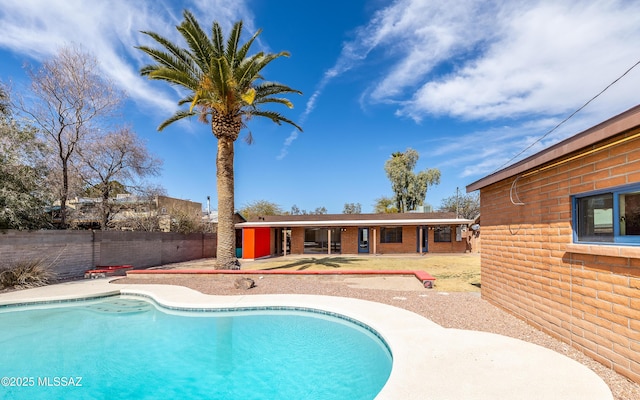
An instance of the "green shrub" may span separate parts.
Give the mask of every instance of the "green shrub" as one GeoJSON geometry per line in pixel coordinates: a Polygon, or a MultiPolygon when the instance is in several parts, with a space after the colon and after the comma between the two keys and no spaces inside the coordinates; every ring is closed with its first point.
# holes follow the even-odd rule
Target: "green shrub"
{"type": "Polygon", "coordinates": [[[42,260],[33,260],[31,261],[25,261],[15,262],[4,266],[0,266],[0,288],[8,288],[23,289],[47,285],[55,279],[55,274],[51,271],[49,266],[45,265],[42,260]]]}

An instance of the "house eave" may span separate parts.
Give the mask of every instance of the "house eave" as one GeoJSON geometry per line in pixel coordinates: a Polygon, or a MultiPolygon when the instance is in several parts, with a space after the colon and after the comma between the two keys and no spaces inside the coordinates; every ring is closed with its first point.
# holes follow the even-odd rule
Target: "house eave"
{"type": "Polygon", "coordinates": [[[478,180],[466,186],[467,193],[480,189],[500,181],[536,168],[566,155],[597,143],[640,126],[640,104],[630,109],[588,129],[564,140],[514,164],[478,180]]]}
{"type": "Polygon", "coordinates": [[[368,226],[404,226],[447,225],[468,225],[474,222],[474,220],[457,218],[458,219],[404,219],[400,220],[396,219],[384,220],[336,220],[314,221],[261,221],[240,223],[236,224],[236,228],[275,227],[289,228],[296,227],[331,227],[368,226]]]}

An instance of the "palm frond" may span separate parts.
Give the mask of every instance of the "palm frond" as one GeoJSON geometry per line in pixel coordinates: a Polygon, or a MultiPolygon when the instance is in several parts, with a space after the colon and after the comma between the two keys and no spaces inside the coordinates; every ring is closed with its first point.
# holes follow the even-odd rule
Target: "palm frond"
{"type": "Polygon", "coordinates": [[[291,109],[293,108],[293,103],[289,100],[285,98],[268,97],[264,97],[260,99],[255,99],[253,103],[256,107],[261,104],[272,103],[277,103],[282,104],[291,109]]]}
{"type": "Polygon", "coordinates": [[[190,94],[183,98],[178,101],[178,105],[181,106],[185,104],[189,104],[192,102],[193,102],[194,95],[195,94],[191,93],[190,94]]]}
{"type": "Polygon", "coordinates": [[[273,53],[265,54],[264,56],[256,60],[256,69],[257,67],[259,72],[260,71],[264,69],[269,63],[278,58],[283,57],[289,57],[289,53],[285,51],[283,51],[277,54],[273,53]]]}
{"type": "Polygon", "coordinates": [[[174,115],[163,122],[159,125],[158,130],[159,131],[161,131],[166,127],[174,122],[175,122],[179,120],[197,115],[198,113],[192,111],[182,110],[178,110],[174,115]]]}
{"type": "MultiPolygon", "coordinates": [[[[186,67],[194,73],[196,73],[196,67],[193,62],[193,58],[190,53],[172,43],[167,39],[162,36],[152,32],[142,31],[142,33],[152,38],[169,52],[176,59],[181,61],[179,63],[175,63],[177,68],[178,64],[186,67]]],[[[150,48],[146,46],[137,47],[154,58],[154,53],[161,53],[161,51],[150,48]]],[[[162,64],[162,58],[155,60],[162,64]]],[[[167,63],[166,66],[170,66],[167,63]]]]}
{"type": "Polygon", "coordinates": [[[218,23],[214,21],[212,28],[212,42],[213,48],[215,52],[215,58],[223,57],[224,53],[224,39],[221,27],[218,23]]]}
{"type": "Polygon", "coordinates": [[[265,97],[277,94],[289,93],[302,94],[302,92],[298,90],[289,87],[280,83],[267,81],[268,82],[261,82],[259,85],[255,86],[256,92],[257,92],[256,97],[265,97]]]}
{"type": "Polygon", "coordinates": [[[150,79],[161,80],[169,82],[173,84],[179,85],[191,90],[195,90],[198,86],[198,82],[193,80],[193,78],[191,75],[180,70],[171,69],[163,67],[159,67],[152,71],[147,74],[150,79]]]}
{"type": "Polygon", "coordinates": [[[241,61],[245,59],[253,43],[261,33],[263,29],[258,29],[254,35],[237,51],[236,55],[236,59],[241,61]]]}
{"type": "Polygon", "coordinates": [[[259,71],[256,67],[256,60],[262,57],[264,53],[260,52],[248,58],[246,58],[239,63],[234,70],[234,75],[240,86],[244,86],[251,85],[257,79],[259,79],[259,71]]]}
{"type": "Polygon", "coordinates": [[[212,67],[210,71],[210,77],[212,81],[213,88],[215,88],[215,94],[222,104],[218,104],[217,108],[225,111],[229,110],[227,103],[227,100],[232,88],[229,87],[229,81],[230,71],[228,63],[223,56],[212,61],[212,67]]]}
{"type": "Polygon", "coordinates": [[[210,60],[215,56],[214,53],[213,47],[206,33],[204,32],[195,18],[189,11],[185,10],[183,14],[185,19],[177,28],[184,38],[188,45],[191,51],[190,52],[203,73],[206,73],[209,67],[210,60]]]}
{"type": "Polygon", "coordinates": [[[302,132],[302,128],[292,121],[285,117],[279,113],[273,111],[265,110],[253,109],[253,110],[245,112],[249,115],[253,116],[257,116],[267,118],[271,120],[280,126],[283,122],[293,126],[297,129],[302,132]]]}
{"type": "Polygon", "coordinates": [[[160,44],[156,49],[145,45],[137,48],[150,56],[154,63],[143,67],[140,72],[143,76],[181,86],[189,91],[177,102],[180,107],[187,106],[162,123],[158,129],[161,130],[172,123],[181,119],[198,115],[203,122],[218,113],[230,117],[241,117],[240,129],[247,128],[246,124],[254,115],[267,118],[278,124],[287,123],[302,131],[299,126],[279,113],[269,110],[262,110],[260,106],[267,103],[274,103],[292,107],[292,102],[281,95],[301,92],[279,83],[271,82],[264,82],[262,72],[268,64],[279,57],[288,56],[289,52],[269,53],[259,52],[249,56],[250,48],[260,34],[260,29],[245,43],[241,45],[243,25],[242,21],[236,22],[226,39],[218,22],[213,23],[210,37],[203,30],[193,14],[185,10],[183,14],[184,20],[176,27],[186,43],[184,47],[177,46],[165,38],[152,32],[142,32],[160,44]]]}
{"type": "Polygon", "coordinates": [[[232,68],[236,68],[236,63],[237,49],[238,45],[241,35],[243,25],[242,21],[237,21],[234,25],[229,36],[227,41],[226,48],[225,56],[229,64],[232,68]]]}
{"type": "Polygon", "coordinates": [[[167,53],[164,53],[158,50],[150,49],[147,52],[145,48],[140,48],[159,62],[155,64],[144,66],[140,71],[141,75],[150,77],[152,79],[160,79],[155,77],[163,74],[157,71],[180,71],[185,77],[184,82],[196,82],[193,78],[193,73],[188,65],[185,64],[176,58],[167,53]]]}
{"type": "Polygon", "coordinates": [[[243,62],[238,68],[238,72],[236,75],[238,80],[243,83],[249,81],[254,82],[257,80],[262,79],[261,72],[270,62],[280,57],[288,55],[287,51],[276,54],[267,54],[259,53],[247,58],[243,62]]]}

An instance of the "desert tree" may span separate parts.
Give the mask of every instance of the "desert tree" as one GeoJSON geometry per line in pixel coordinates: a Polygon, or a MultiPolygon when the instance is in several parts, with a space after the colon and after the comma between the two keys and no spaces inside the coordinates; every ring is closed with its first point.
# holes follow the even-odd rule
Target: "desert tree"
{"type": "Polygon", "coordinates": [[[343,214],[361,214],[361,204],[359,203],[345,203],[343,209],[343,214]]]}
{"type": "Polygon", "coordinates": [[[283,213],[285,214],[283,215],[318,215],[327,214],[328,210],[324,206],[316,207],[314,211],[309,211],[305,209],[301,209],[296,205],[291,206],[291,211],[283,213]]]}
{"type": "Polygon", "coordinates": [[[257,200],[249,203],[243,206],[239,211],[242,216],[248,220],[259,216],[272,215],[282,215],[283,211],[281,207],[277,204],[266,200],[257,200]]]}
{"type": "Polygon", "coordinates": [[[285,212],[286,215],[303,215],[308,213],[304,212],[303,214],[303,210],[301,210],[298,206],[294,204],[288,212],[285,212]]]}
{"type": "Polygon", "coordinates": [[[96,58],[77,47],[62,47],[55,56],[42,62],[39,68],[27,70],[31,81],[31,97],[26,101],[21,102],[21,108],[33,121],[51,148],[56,160],[55,166],[60,180],[57,185],[56,196],[60,202],[61,227],[67,227],[67,201],[71,193],[71,176],[76,161],[78,148],[88,141],[99,140],[100,126],[111,116],[121,102],[122,95],[101,72],[96,58]]]}
{"type": "Polygon", "coordinates": [[[193,14],[186,10],[183,13],[184,20],[176,28],[188,46],[182,47],[154,32],[143,32],[157,43],[161,48],[143,46],[137,47],[152,58],[154,63],[141,68],[141,74],[151,79],[165,81],[186,91],[186,95],[177,102],[179,106],[189,106],[179,110],[159,126],[159,131],[176,121],[195,116],[201,121],[210,125],[217,142],[216,171],[217,184],[218,216],[217,269],[239,268],[235,250],[236,242],[234,218],[235,211],[234,192],[234,143],[247,122],[254,117],[264,117],[279,125],[283,123],[289,124],[300,130],[299,126],[279,113],[263,107],[272,102],[292,108],[292,102],[280,95],[300,92],[280,83],[265,81],[263,75],[265,68],[273,61],[289,54],[284,51],[277,53],[267,53],[260,51],[250,55],[251,47],[262,31],[256,31],[245,44],[240,44],[243,25],[241,21],[234,24],[226,41],[219,22],[213,22],[210,36],[203,30],[193,14]]]}
{"type": "Polygon", "coordinates": [[[50,227],[50,221],[45,214],[45,208],[51,200],[47,197],[46,182],[48,171],[46,160],[46,146],[39,140],[35,127],[15,118],[10,100],[9,91],[0,84],[0,229],[34,229],[50,227]]]}
{"type": "Polygon", "coordinates": [[[143,181],[147,177],[158,175],[163,161],[154,156],[148,151],[144,142],[128,126],[110,132],[102,136],[100,140],[89,141],[78,148],[79,161],[79,173],[86,187],[92,188],[94,193],[100,194],[100,224],[102,230],[106,230],[113,214],[119,204],[113,201],[114,190],[122,186],[128,193],[141,186],[143,181]]]}
{"type": "Polygon", "coordinates": [[[390,159],[385,162],[384,169],[390,181],[394,195],[395,206],[400,213],[416,210],[417,207],[423,205],[429,186],[439,184],[440,180],[440,171],[437,169],[426,169],[417,173],[413,172],[419,158],[419,153],[415,150],[410,148],[403,152],[397,152],[393,153],[390,159]]]}
{"type": "Polygon", "coordinates": [[[390,197],[382,196],[377,198],[374,204],[374,213],[397,213],[398,209],[396,208],[394,199],[390,197]]]}

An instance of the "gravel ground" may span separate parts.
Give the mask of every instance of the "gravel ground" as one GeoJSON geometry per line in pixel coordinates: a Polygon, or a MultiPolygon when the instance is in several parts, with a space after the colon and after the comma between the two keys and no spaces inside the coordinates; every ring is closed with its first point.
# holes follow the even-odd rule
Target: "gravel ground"
{"type": "Polygon", "coordinates": [[[248,290],[234,288],[234,283],[238,276],[211,275],[194,277],[126,278],[113,282],[118,283],[168,284],[185,286],[204,293],[218,295],[273,294],[315,294],[356,298],[384,303],[406,309],[421,315],[445,327],[490,332],[516,338],[546,347],[565,355],[587,366],[599,375],[609,386],[616,400],[640,400],[640,385],[632,382],[565,344],[547,335],[480,298],[479,293],[447,293],[424,289],[416,279],[408,277],[404,280],[383,278],[374,279],[339,276],[250,276],[256,283],[256,287],[248,290]]]}

